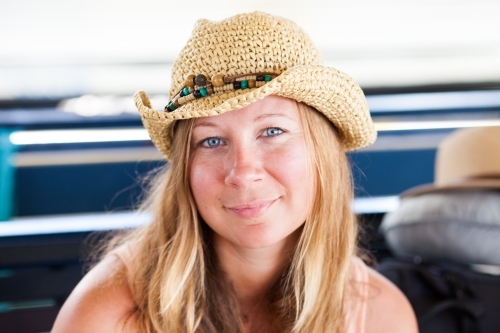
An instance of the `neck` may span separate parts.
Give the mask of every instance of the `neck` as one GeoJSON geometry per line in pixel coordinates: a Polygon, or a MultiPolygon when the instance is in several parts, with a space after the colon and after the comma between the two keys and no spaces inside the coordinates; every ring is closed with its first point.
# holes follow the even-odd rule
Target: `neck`
{"type": "Polygon", "coordinates": [[[253,317],[253,313],[258,313],[267,310],[265,301],[267,293],[272,286],[280,277],[283,273],[285,267],[289,264],[293,254],[293,249],[298,238],[298,232],[279,243],[265,248],[253,249],[243,248],[235,245],[220,237],[214,235],[215,250],[219,258],[220,265],[232,283],[242,310],[244,317],[253,317]]]}

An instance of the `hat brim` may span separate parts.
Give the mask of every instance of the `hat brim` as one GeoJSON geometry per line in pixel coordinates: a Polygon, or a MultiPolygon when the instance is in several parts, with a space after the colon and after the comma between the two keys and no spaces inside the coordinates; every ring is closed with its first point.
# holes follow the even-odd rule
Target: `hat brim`
{"type": "Polygon", "coordinates": [[[456,183],[438,186],[439,185],[429,184],[423,185],[412,188],[400,194],[400,197],[403,198],[416,196],[424,194],[442,192],[458,190],[487,189],[500,189],[500,179],[496,178],[470,178],[456,183]]]}
{"type": "Polygon", "coordinates": [[[269,95],[277,95],[290,98],[313,107],[326,116],[336,127],[339,131],[344,148],[347,151],[363,148],[373,143],[376,138],[376,131],[372,122],[366,100],[362,90],[354,80],[346,74],[333,68],[317,65],[301,65],[290,68],[262,87],[242,90],[238,90],[212,95],[192,101],[180,107],[173,112],[158,111],[151,109],[150,101],[145,93],[140,91],[135,94],[134,99],[144,125],[148,131],[152,141],[168,160],[170,152],[172,139],[172,133],[171,129],[174,122],[178,120],[219,115],[229,111],[240,109],[269,95]]]}

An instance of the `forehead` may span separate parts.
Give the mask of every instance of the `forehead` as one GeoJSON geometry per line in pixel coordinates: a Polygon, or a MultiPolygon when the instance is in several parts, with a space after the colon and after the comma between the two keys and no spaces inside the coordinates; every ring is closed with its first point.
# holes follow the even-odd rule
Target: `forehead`
{"type": "Polygon", "coordinates": [[[272,95],[264,98],[256,102],[237,110],[227,112],[221,115],[210,117],[197,118],[195,122],[194,127],[207,124],[216,124],[220,122],[233,121],[243,122],[261,120],[270,117],[284,117],[296,121],[300,121],[298,111],[298,105],[295,100],[279,96],[272,95]]]}

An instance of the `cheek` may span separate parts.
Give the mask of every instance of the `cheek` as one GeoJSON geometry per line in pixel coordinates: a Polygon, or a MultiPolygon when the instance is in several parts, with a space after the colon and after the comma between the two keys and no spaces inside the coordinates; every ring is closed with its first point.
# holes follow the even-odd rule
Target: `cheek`
{"type": "Polygon", "coordinates": [[[195,195],[198,191],[199,186],[204,183],[204,175],[201,171],[203,170],[195,163],[191,163],[190,169],[189,172],[189,179],[192,190],[195,195]]]}
{"type": "Polygon", "coordinates": [[[301,146],[296,146],[292,149],[288,149],[280,153],[280,158],[271,160],[273,170],[276,177],[286,188],[289,195],[293,196],[295,201],[300,201],[309,203],[313,192],[313,180],[308,153],[305,146],[299,145],[301,146]]]}
{"type": "Polygon", "coordinates": [[[191,162],[189,178],[190,178],[190,184],[193,195],[198,207],[201,208],[206,205],[206,202],[211,198],[213,198],[212,191],[210,191],[214,188],[211,183],[213,182],[215,178],[208,166],[198,162],[195,158],[191,162]]]}

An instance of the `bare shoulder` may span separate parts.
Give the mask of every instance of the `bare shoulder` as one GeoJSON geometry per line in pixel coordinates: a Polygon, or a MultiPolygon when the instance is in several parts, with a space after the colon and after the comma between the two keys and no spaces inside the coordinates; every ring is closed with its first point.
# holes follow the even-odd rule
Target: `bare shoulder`
{"type": "Polygon", "coordinates": [[[397,333],[417,333],[418,331],[416,320],[413,310],[409,302],[401,291],[391,282],[373,269],[368,268],[369,282],[369,293],[366,317],[366,333],[384,333],[388,332],[397,333]]]}
{"type": "Polygon", "coordinates": [[[74,333],[85,332],[135,332],[137,325],[136,306],[125,275],[125,268],[123,263],[117,256],[109,255],[89,272],[81,281],[73,291],[61,309],[55,322],[52,333],[61,333],[70,332],[74,333]]]}

